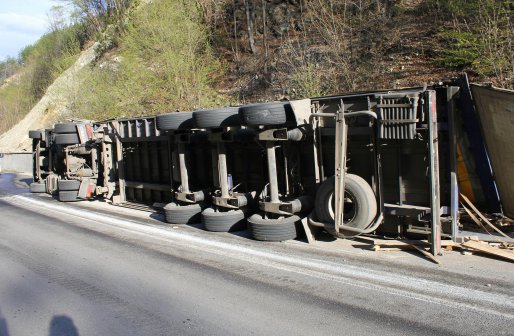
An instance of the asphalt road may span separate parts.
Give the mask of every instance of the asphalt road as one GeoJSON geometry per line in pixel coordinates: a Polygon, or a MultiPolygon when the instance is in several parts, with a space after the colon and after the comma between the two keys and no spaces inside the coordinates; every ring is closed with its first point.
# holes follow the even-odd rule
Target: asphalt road
{"type": "MultiPolygon", "coordinates": [[[[328,253],[299,244],[254,242],[243,235],[209,233],[195,227],[172,227],[150,218],[138,217],[133,214],[108,213],[103,206],[96,210],[76,204],[63,204],[47,196],[30,195],[14,183],[12,175],[0,174],[0,336],[36,335],[362,335],[514,335],[514,282],[511,277],[487,279],[440,270],[435,266],[419,267],[415,265],[400,266],[378,260],[374,262],[336,253],[328,253]]],[[[505,272],[512,272],[512,264],[505,263],[505,272]]]]}

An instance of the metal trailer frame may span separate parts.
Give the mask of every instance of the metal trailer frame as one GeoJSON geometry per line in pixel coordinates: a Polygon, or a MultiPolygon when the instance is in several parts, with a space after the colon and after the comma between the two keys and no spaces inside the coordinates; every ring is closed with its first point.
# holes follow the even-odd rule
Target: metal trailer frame
{"type": "MultiPolygon", "coordinates": [[[[340,229],[357,234],[374,232],[382,223],[395,219],[399,234],[406,232],[430,236],[432,255],[439,255],[441,251],[442,223],[451,223],[451,233],[443,233],[455,239],[458,233],[458,190],[455,163],[455,98],[460,90],[456,86],[365,92],[295,101],[290,101],[296,121],[294,125],[254,127],[256,145],[264,144],[268,180],[257,180],[268,193],[260,199],[259,208],[266,213],[283,217],[312,210],[316,189],[328,176],[335,175],[335,219],[333,223],[319,223],[310,215],[307,220],[311,225],[323,227],[341,238],[340,229]],[[345,175],[358,169],[357,175],[365,177],[375,193],[378,209],[375,219],[365,227],[355,228],[344,225],[344,203],[345,175]],[[290,180],[288,164],[293,158],[313,169],[300,177],[301,191],[290,192],[290,180]],[[308,153],[290,157],[281,149],[281,163],[277,159],[278,144],[308,148],[308,153]],[[401,157],[410,156],[412,151],[418,160],[427,160],[406,169],[401,157]],[[353,163],[348,166],[347,160],[357,158],[357,169],[353,163]],[[279,180],[279,170],[284,171],[285,181],[279,180]],[[312,141],[312,146],[305,146],[299,141],[312,141]],[[281,197],[279,187],[285,189],[281,197]],[[412,224],[421,223],[422,228],[412,224]]],[[[248,193],[237,193],[230,187],[227,159],[227,146],[241,127],[207,131],[192,128],[186,131],[158,131],[155,116],[110,120],[94,124],[93,134],[89,138],[95,178],[100,179],[95,192],[117,204],[143,203],[151,205],[179,201],[187,204],[209,201],[206,195],[212,195],[213,205],[235,210],[245,206],[248,200],[248,193]],[[196,165],[196,171],[206,176],[213,174],[208,189],[198,181],[201,175],[191,181],[190,163],[186,154],[188,150],[199,156],[207,154],[213,166],[205,171],[205,165],[196,165]],[[195,146],[193,138],[209,140],[209,146],[195,146]]],[[[77,148],[54,146],[50,153],[54,156],[61,149],[66,157],[77,148]]],[[[34,149],[36,153],[40,150],[36,141],[34,149]]],[[[35,169],[35,178],[40,173],[35,169]]]]}

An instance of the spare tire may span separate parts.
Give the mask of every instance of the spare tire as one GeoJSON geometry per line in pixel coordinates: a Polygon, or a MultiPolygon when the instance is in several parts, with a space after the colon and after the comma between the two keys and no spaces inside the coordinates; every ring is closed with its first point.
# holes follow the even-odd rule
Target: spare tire
{"type": "Polygon", "coordinates": [[[45,193],[46,191],[46,183],[44,182],[34,182],[30,184],[30,192],[35,193],[45,193]]]}
{"type": "MultiPolygon", "coordinates": [[[[352,174],[347,174],[345,178],[345,202],[343,219],[346,226],[362,229],[365,229],[373,220],[377,213],[377,204],[374,192],[368,183],[362,177],[352,174]]],[[[317,191],[315,199],[315,208],[317,219],[325,223],[334,223],[334,201],[335,175],[324,181],[317,191]]],[[[342,233],[346,235],[355,235],[355,233],[342,230],[342,233]]]]}
{"type": "Polygon", "coordinates": [[[75,123],[59,123],[54,125],[54,133],[64,134],[71,133],[76,133],[77,131],[77,124],[75,123]]]}
{"type": "Polygon", "coordinates": [[[239,115],[239,107],[226,107],[228,108],[214,109],[202,110],[193,112],[193,116],[195,123],[198,128],[216,128],[236,126],[241,126],[241,121],[239,115]]]}
{"type": "Polygon", "coordinates": [[[80,140],[78,134],[56,134],[55,137],[55,143],[59,145],[66,145],[79,144],[80,142],[80,140]]]}
{"type": "Polygon", "coordinates": [[[243,124],[251,126],[284,125],[288,120],[295,119],[291,117],[293,114],[291,106],[289,102],[276,102],[272,103],[267,103],[247,105],[239,108],[239,113],[243,124]]]}
{"type": "Polygon", "coordinates": [[[180,205],[174,202],[167,204],[164,208],[166,220],[167,223],[176,224],[189,224],[200,223],[201,219],[200,215],[202,211],[200,204],[180,205]]]}
{"type": "Polygon", "coordinates": [[[61,191],[75,191],[79,190],[81,183],[80,181],[76,180],[58,180],[58,190],[61,191]]]}
{"type": "Polygon", "coordinates": [[[193,117],[193,112],[176,112],[172,113],[164,114],[156,116],[156,125],[157,129],[162,131],[171,130],[189,130],[195,128],[195,123],[193,117]]]}
{"type": "Polygon", "coordinates": [[[296,224],[301,219],[296,215],[288,217],[276,219],[268,219],[264,218],[259,214],[255,214],[248,218],[248,224],[251,232],[254,239],[264,241],[275,241],[275,242],[295,239],[297,237],[296,224]]]}
{"type": "Polygon", "coordinates": [[[206,230],[214,232],[227,232],[235,230],[242,230],[246,228],[246,224],[245,215],[243,211],[239,209],[235,210],[223,211],[217,211],[210,207],[205,209],[202,213],[202,221],[206,230]]]}
{"type": "Polygon", "coordinates": [[[34,139],[41,139],[42,137],[42,132],[39,130],[30,130],[29,133],[29,138],[34,139]]]}

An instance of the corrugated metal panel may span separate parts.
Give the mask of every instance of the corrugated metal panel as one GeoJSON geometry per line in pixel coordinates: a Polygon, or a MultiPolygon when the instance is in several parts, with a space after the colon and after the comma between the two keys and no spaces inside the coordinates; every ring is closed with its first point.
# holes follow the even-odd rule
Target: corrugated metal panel
{"type": "Polygon", "coordinates": [[[500,197],[505,215],[514,219],[514,91],[480,86],[478,85],[471,85],[471,89],[479,116],[494,175],[499,191],[500,197]]]}
{"type": "Polygon", "coordinates": [[[379,102],[377,107],[380,126],[379,135],[381,139],[414,139],[416,135],[417,112],[418,98],[416,97],[390,97],[385,95],[379,97],[379,102]]]}

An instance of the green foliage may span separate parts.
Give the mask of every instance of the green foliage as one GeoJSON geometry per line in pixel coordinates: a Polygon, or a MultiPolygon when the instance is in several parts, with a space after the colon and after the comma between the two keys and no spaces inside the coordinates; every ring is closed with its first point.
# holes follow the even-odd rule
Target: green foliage
{"type": "Polygon", "coordinates": [[[327,83],[324,81],[324,77],[321,69],[317,68],[314,64],[310,63],[308,64],[304,64],[296,68],[291,76],[291,82],[295,91],[291,98],[310,97],[317,97],[326,94],[329,90],[327,83]]]}
{"type": "Polygon", "coordinates": [[[80,52],[81,46],[85,41],[82,34],[82,28],[81,24],[77,24],[52,31],[44,35],[33,45],[27,46],[21,51],[18,59],[15,63],[18,74],[15,79],[3,86],[0,90],[0,114],[1,118],[0,133],[4,132],[20,120],[29,112],[33,104],[42,97],[48,87],[58,76],[75,62],[80,52]]]}
{"type": "Polygon", "coordinates": [[[461,68],[467,66],[471,66],[480,56],[477,46],[478,46],[478,37],[474,34],[468,31],[446,30],[439,35],[447,41],[448,48],[444,50],[443,55],[437,58],[437,62],[444,66],[448,67],[461,68]]]}
{"type": "Polygon", "coordinates": [[[479,74],[493,77],[497,85],[506,87],[514,75],[512,57],[514,50],[513,46],[514,32],[511,21],[514,4],[513,0],[498,1],[492,0],[431,0],[443,15],[451,15],[454,19],[454,27],[444,29],[440,35],[447,45],[442,51],[442,55],[435,60],[446,67],[465,68],[473,70],[479,74]]]}
{"type": "Polygon", "coordinates": [[[203,23],[201,13],[195,2],[184,0],[175,0],[171,1],[159,0],[146,5],[133,12],[130,21],[119,38],[120,52],[120,62],[108,62],[89,70],[87,78],[82,85],[81,94],[77,99],[76,105],[80,114],[99,119],[117,116],[149,115],[171,110],[188,110],[201,107],[210,107],[224,102],[211,87],[212,81],[223,73],[222,65],[214,56],[209,44],[207,32],[203,23]]]}
{"type": "Polygon", "coordinates": [[[27,83],[28,85],[28,80],[22,76],[20,79],[8,84],[2,85],[0,88],[0,134],[6,131],[20,120],[21,120],[26,113],[30,110],[34,102],[33,98],[26,94],[28,90],[27,83]]]}
{"type": "Polygon", "coordinates": [[[81,27],[71,26],[63,29],[51,32],[46,34],[33,46],[29,50],[25,49],[22,52],[22,56],[26,61],[26,66],[28,70],[32,75],[29,93],[35,98],[40,98],[44,93],[47,87],[52,83],[54,79],[70,66],[74,63],[80,52],[80,42],[78,38],[78,33],[81,27]]]}

